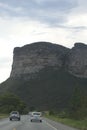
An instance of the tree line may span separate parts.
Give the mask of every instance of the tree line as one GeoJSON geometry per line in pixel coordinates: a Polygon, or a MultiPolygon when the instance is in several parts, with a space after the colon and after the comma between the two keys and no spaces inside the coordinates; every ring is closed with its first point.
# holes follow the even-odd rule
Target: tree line
{"type": "Polygon", "coordinates": [[[84,90],[83,92],[79,87],[76,87],[73,93],[72,98],[70,104],[69,112],[71,112],[69,114],[71,118],[80,119],[86,118],[87,116],[87,97],[85,93],[84,94],[84,90]]]}
{"type": "Polygon", "coordinates": [[[75,87],[75,89],[74,90],[71,98],[70,101],[68,108],[65,109],[61,111],[60,109],[60,111],[56,111],[52,109],[53,110],[49,110],[49,115],[52,115],[57,116],[61,118],[69,118],[78,120],[82,119],[80,120],[87,118],[87,96],[84,91],[82,91],[79,87],[75,87]]]}
{"type": "Polygon", "coordinates": [[[26,103],[17,96],[11,93],[5,93],[7,94],[0,95],[0,113],[10,113],[12,111],[18,111],[22,114],[26,113],[28,110],[26,103]]]}

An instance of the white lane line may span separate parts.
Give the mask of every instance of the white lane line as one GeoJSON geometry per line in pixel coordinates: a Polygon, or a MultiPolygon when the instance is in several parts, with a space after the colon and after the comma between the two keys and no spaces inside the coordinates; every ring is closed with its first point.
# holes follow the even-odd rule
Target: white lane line
{"type": "Polygon", "coordinates": [[[55,130],[59,130],[47,122],[45,121],[44,121],[46,124],[55,130]]]}

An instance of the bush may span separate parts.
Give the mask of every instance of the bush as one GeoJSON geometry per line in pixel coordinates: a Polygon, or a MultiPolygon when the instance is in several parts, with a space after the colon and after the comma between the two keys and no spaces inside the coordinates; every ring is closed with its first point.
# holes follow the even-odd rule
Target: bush
{"type": "Polygon", "coordinates": [[[49,115],[54,115],[55,114],[53,110],[50,110],[49,113],[49,115]]]}

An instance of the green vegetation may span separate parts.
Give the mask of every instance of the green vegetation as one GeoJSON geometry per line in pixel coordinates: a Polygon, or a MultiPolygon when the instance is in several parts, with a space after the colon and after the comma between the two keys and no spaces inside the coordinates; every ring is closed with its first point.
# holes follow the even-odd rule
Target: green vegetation
{"type": "Polygon", "coordinates": [[[66,110],[60,111],[59,112],[54,110],[50,110],[47,114],[46,112],[46,117],[51,119],[65,124],[70,126],[78,128],[82,130],[87,130],[87,96],[85,96],[85,94],[81,91],[82,90],[78,88],[80,87],[76,87],[73,92],[72,97],[70,101],[70,108],[69,106],[66,110]]]}
{"type": "Polygon", "coordinates": [[[8,114],[2,114],[1,112],[0,116],[0,120],[1,119],[8,117],[8,114]]]}
{"type": "Polygon", "coordinates": [[[87,118],[83,120],[78,120],[67,118],[61,118],[60,116],[56,115],[46,115],[46,117],[55,121],[60,122],[66,125],[77,128],[83,130],[87,130],[87,118]]]}
{"type": "Polygon", "coordinates": [[[70,113],[69,114],[71,118],[77,119],[81,120],[79,119],[83,119],[87,117],[87,96],[81,91],[82,90],[78,88],[80,87],[77,87],[75,88],[71,101],[70,105],[71,103],[70,110],[69,109],[70,113]]]}
{"type": "MultiPolygon", "coordinates": [[[[16,110],[14,111],[19,111],[21,113],[25,113],[27,109],[26,104],[23,102],[25,101],[23,101],[17,96],[11,93],[7,93],[5,94],[0,96],[0,113],[11,113],[9,112],[16,110]]],[[[3,116],[2,114],[1,116],[3,116]]]]}
{"type": "MultiPolygon", "coordinates": [[[[21,99],[25,101],[31,110],[32,105],[35,109],[47,110],[52,109],[62,109],[66,108],[71,104],[69,104],[72,97],[73,91],[77,85],[80,89],[86,93],[85,95],[87,95],[87,88],[86,83],[87,85],[87,79],[85,79],[77,78],[68,73],[62,69],[63,70],[59,70],[52,67],[48,67],[38,72],[40,73],[35,73],[35,74],[31,76],[33,77],[31,80],[23,80],[23,76],[22,79],[14,79],[10,78],[6,81],[1,84],[0,85],[0,91],[1,95],[3,93],[10,92],[17,95],[21,99]]],[[[25,78],[26,79],[26,75],[25,78]]]]}
{"type": "Polygon", "coordinates": [[[77,128],[81,130],[87,130],[87,117],[86,117],[83,119],[79,119],[75,118],[77,119],[69,117],[69,113],[67,111],[57,112],[51,110],[45,113],[45,117],[46,117],[57,122],[59,122],[72,127],[77,128]]]}

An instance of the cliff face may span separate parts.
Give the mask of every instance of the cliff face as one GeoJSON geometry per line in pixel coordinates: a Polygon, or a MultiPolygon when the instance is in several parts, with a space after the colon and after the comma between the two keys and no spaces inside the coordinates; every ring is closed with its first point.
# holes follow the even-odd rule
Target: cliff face
{"type": "Polygon", "coordinates": [[[82,43],[76,43],[73,48],[72,48],[68,54],[66,63],[67,69],[67,71],[78,77],[84,77],[82,78],[86,77],[87,79],[87,45],[86,45],[82,43]]]}
{"type": "Polygon", "coordinates": [[[37,73],[41,70],[47,67],[52,67],[58,69],[64,68],[64,69],[70,73],[71,73],[76,76],[81,77],[87,77],[87,46],[84,44],[80,43],[76,43],[74,47],[71,49],[69,49],[59,45],[46,42],[39,42],[35,43],[29,44],[19,48],[20,47],[16,47],[14,50],[14,53],[12,69],[10,77],[13,78],[23,78],[27,80],[34,77],[36,73],[37,73]]]}

